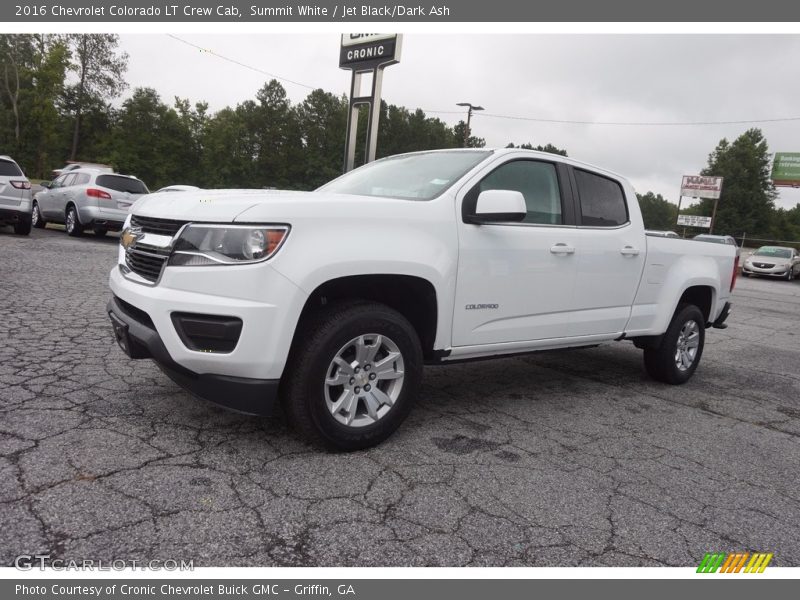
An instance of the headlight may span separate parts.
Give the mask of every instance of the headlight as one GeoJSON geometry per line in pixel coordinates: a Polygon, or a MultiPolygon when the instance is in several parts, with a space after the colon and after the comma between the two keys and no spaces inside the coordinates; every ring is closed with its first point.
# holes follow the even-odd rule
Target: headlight
{"type": "Polygon", "coordinates": [[[276,253],[288,234],[289,227],[285,225],[212,225],[190,224],[183,229],[175,243],[169,264],[180,266],[196,266],[230,264],[248,264],[266,260],[276,253]]]}

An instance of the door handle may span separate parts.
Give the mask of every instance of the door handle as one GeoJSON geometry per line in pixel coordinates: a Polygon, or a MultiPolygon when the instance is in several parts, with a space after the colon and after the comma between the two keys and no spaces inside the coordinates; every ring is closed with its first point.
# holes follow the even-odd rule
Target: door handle
{"type": "Polygon", "coordinates": [[[628,245],[620,249],[620,253],[624,256],[635,256],[639,254],[641,252],[636,248],[632,246],[628,245]]]}
{"type": "Polygon", "coordinates": [[[574,254],[575,248],[564,243],[558,243],[550,247],[550,252],[553,254],[574,254]]]}

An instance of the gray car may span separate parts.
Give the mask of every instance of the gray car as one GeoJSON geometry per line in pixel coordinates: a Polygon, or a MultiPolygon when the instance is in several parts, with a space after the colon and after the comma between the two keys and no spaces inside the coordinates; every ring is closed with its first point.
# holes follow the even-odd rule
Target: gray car
{"type": "Polygon", "coordinates": [[[29,235],[31,228],[31,184],[17,163],[10,156],[2,155],[0,159],[0,226],[9,225],[13,226],[16,234],[21,235],[29,235]]]}
{"type": "Polygon", "coordinates": [[[63,223],[69,236],[79,236],[86,229],[92,229],[97,236],[103,236],[110,230],[120,231],[127,216],[130,207],[139,197],[150,192],[142,181],[132,176],[111,173],[97,169],[83,168],[63,174],[48,184],[42,184],[45,189],[35,195],[33,202],[32,217],[33,227],[44,228],[48,222],[63,223]]]}
{"type": "Polygon", "coordinates": [[[737,243],[733,237],[729,235],[700,234],[693,237],[694,240],[702,241],[721,244],[725,244],[734,246],[738,246],[737,243]]]}
{"type": "Polygon", "coordinates": [[[789,247],[763,246],[757,250],[745,260],[742,270],[743,276],[757,275],[784,278],[789,282],[800,274],[800,255],[796,249],[789,247]]]}

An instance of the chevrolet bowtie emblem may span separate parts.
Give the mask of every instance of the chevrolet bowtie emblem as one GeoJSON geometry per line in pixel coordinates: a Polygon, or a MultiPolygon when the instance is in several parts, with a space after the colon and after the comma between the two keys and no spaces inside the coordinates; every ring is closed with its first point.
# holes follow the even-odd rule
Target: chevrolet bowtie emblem
{"type": "Polygon", "coordinates": [[[141,234],[142,233],[141,228],[129,228],[124,229],[120,236],[120,242],[123,248],[127,249],[132,246],[141,234]]]}

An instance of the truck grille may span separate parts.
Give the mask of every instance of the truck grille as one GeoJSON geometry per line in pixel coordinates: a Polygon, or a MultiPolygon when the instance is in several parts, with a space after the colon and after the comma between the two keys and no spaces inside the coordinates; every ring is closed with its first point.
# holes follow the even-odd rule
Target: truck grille
{"type": "MultiPolygon", "coordinates": [[[[153,282],[157,281],[170,255],[170,249],[144,245],[140,243],[128,248],[125,253],[126,263],[130,270],[147,280],[153,282]]],[[[146,233],[174,237],[187,221],[165,219],[132,215],[130,224],[131,228],[140,229],[142,233],[146,233]]]]}
{"type": "Polygon", "coordinates": [[[148,281],[155,282],[159,279],[162,270],[170,254],[170,249],[146,248],[136,248],[128,248],[125,254],[127,266],[134,272],[148,281]]]}
{"type": "Polygon", "coordinates": [[[184,221],[146,217],[132,215],[130,224],[131,228],[141,228],[142,232],[163,235],[174,236],[187,221],[184,221]]]}

